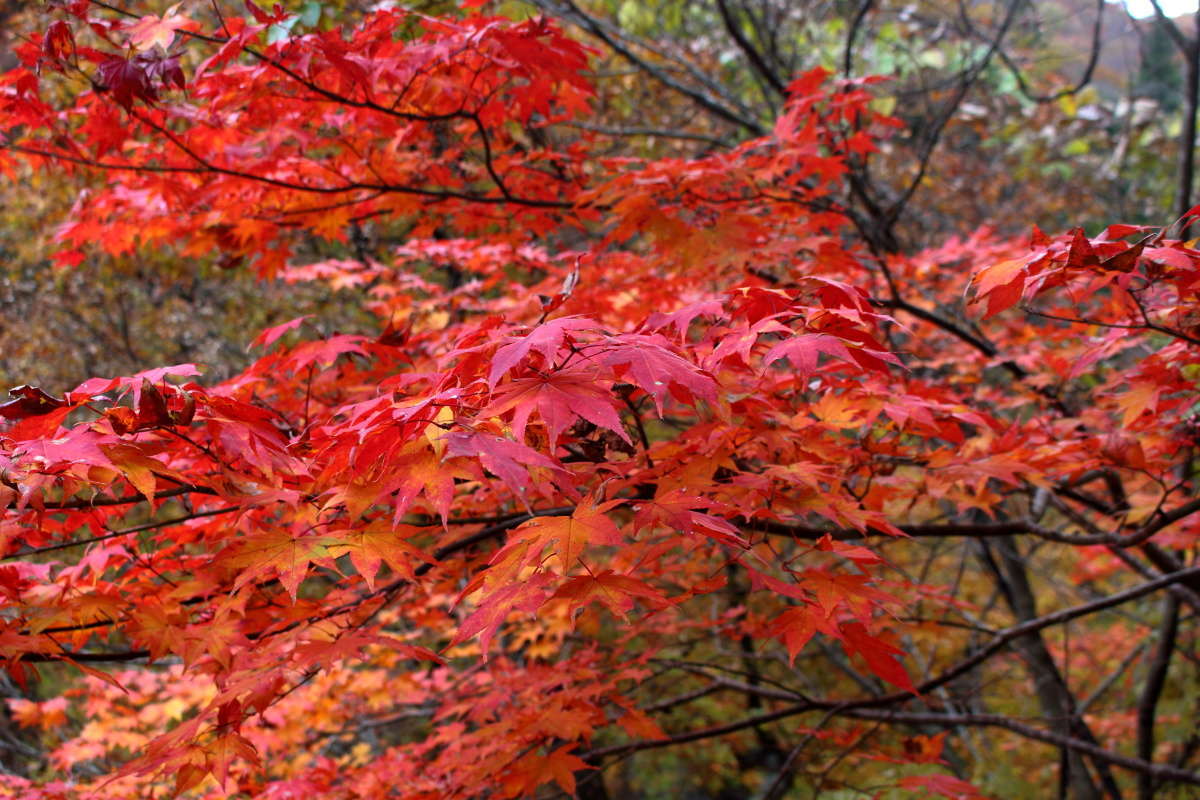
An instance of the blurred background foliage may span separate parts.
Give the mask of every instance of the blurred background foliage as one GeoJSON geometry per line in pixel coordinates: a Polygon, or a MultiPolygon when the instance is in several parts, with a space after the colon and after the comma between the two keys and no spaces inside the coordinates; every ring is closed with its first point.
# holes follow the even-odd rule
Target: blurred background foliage
{"type": "MultiPolygon", "coordinates": [[[[1166,223],[1174,193],[1184,87],[1182,58],[1160,20],[1131,18],[1121,3],[1063,0],[1022,3],[1001,45],[954,107],[961,74],[983,59],[1008,4],[979,2],[874,2],[870,0],[800,3],[742,0],[701,2],[622,0],[583,3],[539,0],[536,5],[571,20],[570,7],[620,28],[623,42],[646,42],[641,56],[681,79],[700,72],[713,84],[707,87],[768,130],[783,98],[756,70],[747,50],[754,49],[777,75],[795,74],[818,65],[850,77],[882,75],[890,81],[877,87],[880,109],[903,119],[908,131],[886,144],[871,178],[887,191],[899,192],[918,167],[922,137],[946,110],[952,111],[914,197],[906,204],[901,236],[906,250],[938,245],[946,237],[990,224],[1005,233],[1022,233],[1033,223],[1050,230],[1081,224],[1092,229],[1112,221],[1166,223]]],[[[600,105],[614,129],[656,129],[707,137],[693,141],[663,136],[624,137],[623,145],[648,155],[696,151],[746,137],[748,131],[676,97],[666,103],[663,89],[606,47],[597,69],[603,91],[600,105]]],[[[1190,32],[1191,19],[1176,22],[1190,32]]]]}

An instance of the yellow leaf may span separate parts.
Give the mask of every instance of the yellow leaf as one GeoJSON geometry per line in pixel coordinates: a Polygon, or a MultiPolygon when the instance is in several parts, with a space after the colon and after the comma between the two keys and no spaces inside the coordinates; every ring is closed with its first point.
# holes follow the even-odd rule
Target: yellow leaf
{"type": "Polygon", "coordinates": [[[1162,387],[1151,384],[1134,384],[1132,388],[1117,399],[1117,404],[1124,412],[1122,420],[1122,426],[1127,428],[1142,415],[1145,410],[1155,411],[1157,406],[1157,399],[1162,387]]]}

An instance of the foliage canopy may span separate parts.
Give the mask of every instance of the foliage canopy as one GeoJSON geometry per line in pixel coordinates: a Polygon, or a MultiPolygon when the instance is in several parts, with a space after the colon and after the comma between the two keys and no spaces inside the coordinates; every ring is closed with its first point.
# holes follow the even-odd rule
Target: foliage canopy
{"type": "Polygon", "coordinates": [[[57,234],[59,264],[152,251],[356,292],[374,328],[328,334],[304,316],[258,333],[253,363],[226,381],[203,383],[193,363],[86,381],[64,394],[23,385],[0,410],[0,655],[9,678],[28,693],[8,702],[12,720],[41,739],[0,783],[14,797],[311,797],[731,796],[843,789],[873,796],[1014,796],[1055,778],[1076,797],[1200,785],[1179,650],[1192,654],[1200,572],[1190,561],[1200,524],[1194,472],[1200,367],[1200,252],[1165,228],[1126,224],[1012,241],[985,229],[907,254],[864,226],[853,182],[906,128],[875,101],[873,80],[804,71],[781,87],[779,113],[753,138],[698,153],[614,154],[588,122],[597,98],[588,60],[599,55],[547,15],[513,20],[468,8],[434,15],[384,7],[343,28],[283,5],[142,14],[75,0],[18,48],[22,65],[0,76],[0,171],[42,170],[92,177],[57,234]],[[1009,773],[978,755],[978,733],[1010,746],[1009,773]],[[400,234],[381,257],[361,244],[372,224],[400,234]],[[303,236],[339,249],[334,259],[298,251],[303,236]]]}

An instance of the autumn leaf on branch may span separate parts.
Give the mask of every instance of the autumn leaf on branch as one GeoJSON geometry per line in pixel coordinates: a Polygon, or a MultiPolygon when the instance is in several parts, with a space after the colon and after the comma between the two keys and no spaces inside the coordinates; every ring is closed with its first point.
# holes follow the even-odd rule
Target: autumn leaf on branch
{"type": "Polygon", "coordinates": [[[146,51],[158,47],[167,52],[178,31],[196,25],[191,19],[178,13],[181,3],[177,3],[169,8],[162,16],[148,15],[142,17],[126,29],[132,45],[140,51],[146,51]]]}

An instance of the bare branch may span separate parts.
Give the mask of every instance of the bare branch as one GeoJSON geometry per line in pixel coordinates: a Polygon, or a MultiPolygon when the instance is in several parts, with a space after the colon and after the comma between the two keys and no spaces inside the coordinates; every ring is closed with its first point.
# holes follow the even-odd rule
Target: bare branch
{"type": "Polygon", "coordinates": [[[951,727],[964,726],[981,726],[1007,729],[1023,737],[1052,744],[1132,772],[1159,780],[1200,786],[1200,774],[1168,765],[1154,764],[1139,758],[1133,758],[1073,737],[1044,730],[1002,715],[868,710],[849,709],[838,713],[858,718],[894,722],[951,727]]]}
{"type": "Polygon", "coordinates": [[[754,71],[765,81],[767,85],[781,97],[786,97],[786,85],[779,75],[766,64],[763,54],[758,51],[742,31],[738,21],[734,17],[725,0],[716,0],[726,30],[746,57],[754,71]]]}
{"type": "Polygon", "coordinates": [[[1017,82],[1019,91],[1029,100],[1039,103],[1050,103],[1079,92],[1091,82],[1100,56],[1106,0],[1097,0],[1088,61],[1082,74],[1076,83],[1070,86],[1048,94],[1040,94],[1033,91],[1019,66],[1002,48],[998,50],[997,54],[1002,63],[1006,66],[1017,82]]]}
{"type": "Polygon", "coordinates": [[[916,174],[886,212],[885,220],[889,225],[895,221],[923,181],[932,155],[940,141],[942,133],[979,77],[995,55],[1016,18],[1017,13],[1024,0],[1010,0],[1004,17],[984,54],[973,64],[961,73],[958,88],[954,95],[943,107],[942,111],[924,136],[924,140],[918,151],[918,166],[916,174]]]}
{"type": "Polygon", "coordinates": [[[745,129],[755,136],[766,135],[767,129],[752,117],[745,109],[737,109],[718,100],[713,94],[688,86],[634,52],[616,32],[600,20],[578,8],[576,4],[568,0],[561,5],[550,0],[536,0],[539,6],[575,22],[602,41],[616,53],[637,68],[674,91],[687,97],[698,105],[725,120],[745,129]]]}
{"type": "Polygon", "coordinates": [[[846,39],[843,54],[843,74],[847,79],[852,78],[854,53],[854,49],[858,34],[864,22],[867,15],[874,5],[874,0],[862,0],[852,20],[846,35],[846,39]]]}
{"type": "MultiPolygon", "coordinates": [[[[1163,600],[1163,618],[1160,628],[1158,645],[1154,653],[1137,707],[1137,753],[1139,758],[1148,762],[1153,762],[1155,739],[1155,725],[1158,704],[1165,686],[1171,658],[1176,645],[1179,613],[1179,600],[1172,594],[1167,594],[1163,600]]],[[[1155,790],[1154,775],[1144,772],[1138,775],[1138,800],[1152,800],[1155,790]]]]}
{"type": "Polygon", "coordinates": [[[163,521],[148,523],[98,536],[52,545],[28,549],[0,558],[0,562],[15,560],[70,548],[83,546],[155,529],[168,527],[186,522],[190,520],[220,515],[240,510],[240,506],[223,508],[197,512],[163,521]]]}

